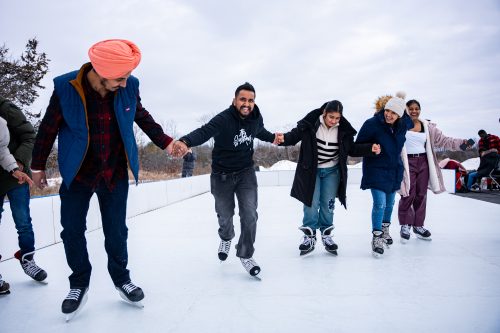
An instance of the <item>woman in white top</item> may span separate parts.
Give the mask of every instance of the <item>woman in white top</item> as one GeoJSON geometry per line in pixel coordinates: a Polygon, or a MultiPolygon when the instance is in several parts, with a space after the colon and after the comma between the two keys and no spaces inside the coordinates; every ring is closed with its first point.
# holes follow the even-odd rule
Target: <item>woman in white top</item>
{"type": "Polygon", "coordinates": [[[400,190],[401,198],[399,202],[398,216],[401,227],[400,237],[403,243],[410,239],[410,229],[413,228],[413,231],[419,238],[428,240],[432,239],[430,231],[424,228],[424,223],[426,215],[426,208],[427,188],[431,189],[436,194],[441,193],[445,191],[443,179],[434,150],[439,146],[448,150],[458,150],[461,144],[467,144],[467,140],[447,137],[438,129],[434,123],[419,118],[421,110],[420,103],[415,100],[410,100],[406,104],[410,116],[415,126],[406,133],[406,141],[402,153],[402,158],[404,166],[404,175],[400,190]]]}

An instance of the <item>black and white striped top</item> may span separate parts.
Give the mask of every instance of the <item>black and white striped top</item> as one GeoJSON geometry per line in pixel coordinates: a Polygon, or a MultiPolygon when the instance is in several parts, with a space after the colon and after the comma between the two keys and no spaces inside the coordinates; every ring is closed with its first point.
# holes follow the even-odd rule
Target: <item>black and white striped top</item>
{"type": "Polygon", "coordinates": [[[339,147],[337,142],[327,142],[316,138],[318,150],[318,165],[321,167],[327,167],[336,165],[338,163],[339,153],[339,147]]]}
{"type": "Polygon", "coordinates": [[[328,128],[325,124],[322,116],[320,116],[320,125],[316,133],[316,138],[318,153],[318,168],[324,168],[331,167],[337,165],[339,158],[338,131],[338,125],[333,127],[328,128]]]}

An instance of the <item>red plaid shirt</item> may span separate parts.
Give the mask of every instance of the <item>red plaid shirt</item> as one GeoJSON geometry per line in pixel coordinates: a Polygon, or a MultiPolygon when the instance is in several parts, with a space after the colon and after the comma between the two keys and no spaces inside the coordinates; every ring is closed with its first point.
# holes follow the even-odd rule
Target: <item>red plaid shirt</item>
{"type": "MultiPolygon", "coordinates": [[[[83,85],[87,109],[89,136],[89,145],[83,162],[74,180],[95,189],[102,180],[111,191],[116,181],[127,178],[127,160],[122,140],[114,111],[114,93],[108,93],[104,98],[91,87],[87,79],[87,73],[91,67],[83,74],[83,85]]],[[[37,137],[37,144],[34,149],[31,168],[35,170],[44,170],[47,160],[60,127],[64,120],[58,97],[54,91],[45,115],[41,123],[37,137]]],[[[142,106],[138,95],[137,102],[135,121],[139,126],[158,147],[165,149],[172,140],[154,120],[150,114],[142,106]]]]}
{"type": "Polygon", "coordinates": [[[479,150],[478,148],[479,153],[490,149],[495,148],[497,149],[497,153],[500,153],[500,138],[497,136],[491,134],[487,134],[486,140],[481,138],[479,141],[479,150]]]}

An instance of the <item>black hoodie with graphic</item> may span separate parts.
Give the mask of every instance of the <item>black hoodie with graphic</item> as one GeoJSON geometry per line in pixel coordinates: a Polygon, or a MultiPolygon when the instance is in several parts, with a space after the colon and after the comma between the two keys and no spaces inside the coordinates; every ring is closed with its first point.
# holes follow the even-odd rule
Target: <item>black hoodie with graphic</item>
{"type": "Polygon", "coordinates": [[[266,130],[263,123],[263,118],[256,104],[253,110],[247,118],[241,118],[235,107],[232,104],[230,107],[213,117],[208,123],[179,139],[183,141],[190,147],[201,145],[213,137],[214,139],[214,147],[212,153],[212,171],[229,173],[239,171],[253,166],[253,140],[257,138],[263,141],[270,142],[274,141],[275,135],[266,130]]]}

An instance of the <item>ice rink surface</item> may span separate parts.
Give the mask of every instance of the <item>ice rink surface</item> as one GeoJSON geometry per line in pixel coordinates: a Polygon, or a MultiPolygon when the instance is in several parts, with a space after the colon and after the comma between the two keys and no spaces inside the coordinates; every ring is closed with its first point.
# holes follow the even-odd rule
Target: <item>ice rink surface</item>
{"type": "MultiPolygon", "coordinates": [[[[299,257],[298,247],[301,237],[302,204],[289,196],[290,186],[259,188],[259,214],[255,258],[262,268],[262,282],[250,277],[235,256],[234,241],[229,258],[221,264],[217,257],[218,228],[212,195],[208,193],[129,219],[129,265],[134,283],[142,287],[145,293],[144,310],[131,306],[121,300],[108,275],[102,230],[91,232],[87,237],[90,257],[93,269],[88,302],[79,315],[67,324],[59,306],[70,288],[66,277],[70,274],[61,243],[39,250],[35,257],[38,264],[48,272],[48,285],[34,282],[24,274],[17,260],[8,260],[0,263],[0,272],[11,285],[11,294],[0,298],[0,333],[86,332],[406,332],[500,332],[500,205],[445,194],[435,195],[429,192],[426,226],[433,232],[432,241],[419,240],[413,235],[407,244],[400,244],[396,202],[391,229],[394,244],[382,258],[376,259],[371,255],[371,194],[367,191],[361,191],[358,185],[348,185],[348,211],[336,201],[334,238],[339,246],[338,257],[325,253],[321,241],[309,256],[299,257]]],[[[235,225],[239,236],[239,220],[236,211],[235,225]]]]}

